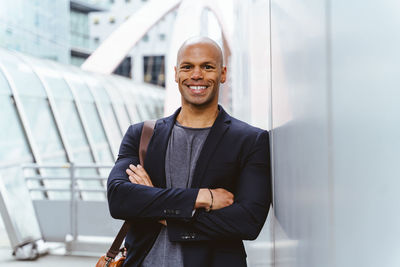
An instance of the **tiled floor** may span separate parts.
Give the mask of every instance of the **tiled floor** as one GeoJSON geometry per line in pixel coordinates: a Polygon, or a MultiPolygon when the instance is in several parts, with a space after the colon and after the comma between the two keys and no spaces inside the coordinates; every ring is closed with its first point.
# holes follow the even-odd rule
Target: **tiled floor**
{"type": "Polygon", "coordinates": [[[95,266],[98,259],[97,257],[70,256],[54,255],[45,255],[34,261],[16,261],[11,254],[11,250],[4,247],[0,247],[0,266],[25,267],[55,267],[53,266],[62,267],[82,267],[95,266]]]}

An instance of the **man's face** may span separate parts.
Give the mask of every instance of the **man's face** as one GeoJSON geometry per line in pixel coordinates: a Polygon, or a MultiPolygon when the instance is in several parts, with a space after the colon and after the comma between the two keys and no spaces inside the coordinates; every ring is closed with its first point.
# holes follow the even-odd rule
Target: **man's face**
{"type": "Polygon", "coordinates": [[[207,43],[197,43],[186,46],[180,51],[175,69],[175,80],[178,84],[182,99],[182,106],[187,105],[191,105],[197,107],[205,107],[215,105],[218,103],[219,84],[225,82],[226,76],[226,68],[222,66],[221,62],[222,60],[218,48],[211,44],[207,43]]]}

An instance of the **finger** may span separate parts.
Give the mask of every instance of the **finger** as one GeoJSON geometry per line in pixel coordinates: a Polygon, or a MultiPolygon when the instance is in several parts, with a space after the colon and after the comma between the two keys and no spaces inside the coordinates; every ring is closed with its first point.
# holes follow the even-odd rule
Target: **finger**
{"type": "Polygon", "coordinates": [[[148,174],[144,167],[139,164],[138,165],[138,169],[144,174],[148,177],[150,176],[148,174]]]}
{"type": "Polygon", "coordinates": [[[146,170],[139,164],[138,163],[137,170],[139,174],[140,172],[140,176],[147,179],[148,182],[150,186],[153,186],[151,179],[146,170]]]}
{"type": "Polygon", "coordinates": [[[140,176],[140,177],[145,184],[145,185],[153,187],[151,186],[153,186],[151,182],[151,180],[146,177],[140,176]]]}
{"type": "Polygon", "coordinates": [[[141,181],[140,184],[142,184],[153,187],[153,185],[149,176],[143,167],[139,164],[136,166],[135,166],[132,164],[129,165],[130,170],[125,171],[130,175],[133,176],[134,174],[138,176],[140,178],[137,178],[141,181]]]}
{"type": "Polygon", "coordinates": [[[146,183],[143,181],[141,181],[142,179],[133,172],[127,169],[126,171],[128,174],[129,179],[132,183],[139,184],[146,183]],[[136,175],[136,177],[134,176],[136,175]]]}
{"type": "Polygon", "coordinates": [[[132,164],[130,164],[129,167],[132,171],[137,167],[132,164]]]}
{"type": "Polygon", "coordinates": [[[145,173],[137,167],[131,164],[130,165],[130,170],[127,170],[127,174],[129,172],[130,175],[136,174],[137,175],[140,177],[144,178],[145,177],[145,173]]]}
{"type": "Polygon", "coordinates": [[[146,179],[150,181],[151,184],[151,182],[150,178],[147,173],[144,169],[145,168],[140,168],[132,165],[132,169],[133,171],[131,172],[137,175],[142,179],[146,179]]]}
{"type": "Polygon", "coordinates": [[[127,172],[128,176],[132,176],[134,172],[132,170],[128,169],[126,169],[126,174],[127,172]]]}
{"type": "Polygon", "coordinates": [[[140,170],[137,168],[138,167],[132,164],[130,164],[129,167],[132,172],[136,173],[140,170]]]}
{"type": "Polygon", "coordinates": [[[141,178],[143,177],[141,177],[136,174],[131,175],[135,178],[134,179],[139,183],[137,184],[146,185],[145,181],[141,178]]]}
{"type": "Polygon", "coordinates": [[[129,176],[129,179],[131,183],[137,184],[137,183],[136,179],[132,176],[129,176]]]}
{"type": "Polygon", "coordinates": [[[135,172],[139,174],[141,176],[147,176],[148,178],[148,175],[144,168],[139,164],[138,164],[135,170],[135,172]]]}

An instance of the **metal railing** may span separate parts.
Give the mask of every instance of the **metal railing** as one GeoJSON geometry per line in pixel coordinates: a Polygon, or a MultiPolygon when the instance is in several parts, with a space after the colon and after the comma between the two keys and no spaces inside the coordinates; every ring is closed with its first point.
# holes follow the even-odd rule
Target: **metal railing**
{"type": "Polygon", "coordinates": [[[106,182],[108,173],[112,166],[107,164],[82,164],[67,163],[63,164],[24,164],[22,167],[29,192],[41,192],[43,193],[40,198],[36,197],[32,197],[32,199],[44,240],[53,242],[62,241],[66,243],[67,251],[72,252],[87,252],[93,250],[92,246],[79,244],[79,237],[85,236],[98,237],[105,237],[115,235],[114,229],[118,228],[118,221],[112,219],[109,215],[106,200],[106,182]],[[49,222],[48,217],[51,213],[55,217],[59,216],[58,221],[49,222]],[[94,218],[99,215],[105,217],[100,219],[105,223],[100,225],[94,218]],[[49,181],[61,181],[61,186],[55,187],[49,181]],[[94,199],[86,196],[92,194],[102,197],[94,199]],[[36,181],[36,183],[29,183],[29,181],[36,181]],[[69,217],[69,222],[64,221],[69,217]],[[28,171],[30,175],[25,175],[28,171]],[[68,210],[68,214],[64,213],[68,210]]]}

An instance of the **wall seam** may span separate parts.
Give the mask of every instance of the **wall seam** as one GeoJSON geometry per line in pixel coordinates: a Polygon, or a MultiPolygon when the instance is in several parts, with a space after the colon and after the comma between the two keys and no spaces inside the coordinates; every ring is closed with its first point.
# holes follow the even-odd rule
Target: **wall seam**
{"type": "Polygon", "coordinates": [[[273,242],[272,255],[272,266],[275,267],[275,258],[276,260],[275,245],[276,242],[275,237],[275,197],[274,168],[274,147],[273,143],[274,137],[273,132],[274,134],[273,123],[273,97],[272,88],[273,84],[272,79],[273,81],[272,74],[272,20],[271,13],[272,15],[271,6],[271,0],[268,1],[269,5],[268,7],[269,15],[269,69],[270,82],[269,86],[270,106],[270,123],[269,127],[270,131],[270,154],[271,174],[272,196],[272,216],[271,220],[272,228],[272,238],[273,242]]]}
{"type": "Polygon", "coordinates": [[[333,145],[333,113],[332,92],[333,88],[332,81],[332,48],[331,44],[332,38],[332,28],[331,5],[331,0],[326,0],[325,14],[326,20],[326,81],[327,93],[326,97],[327,119],[327,131],[328,153],[327,157],[328,163],[328,176],[329,204],[329,226],[330,230],[329,239],[329,244],[328,246],[330,254],[331,259],[329,261],[332,267],[336,266],[335,261],[335,244],[334,223],[335,214],[334,209],[334,185],[333,160],[334,156],[333,145]]]}

